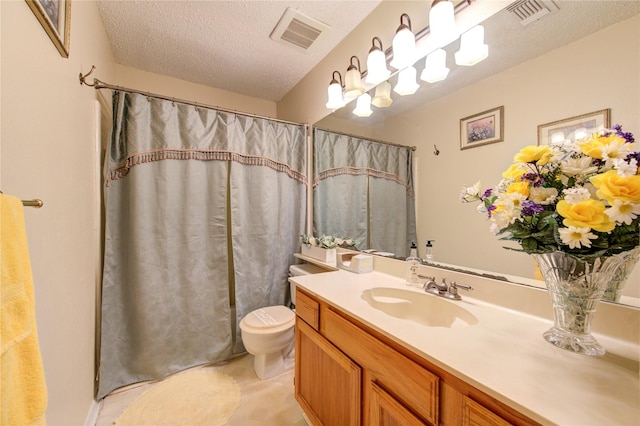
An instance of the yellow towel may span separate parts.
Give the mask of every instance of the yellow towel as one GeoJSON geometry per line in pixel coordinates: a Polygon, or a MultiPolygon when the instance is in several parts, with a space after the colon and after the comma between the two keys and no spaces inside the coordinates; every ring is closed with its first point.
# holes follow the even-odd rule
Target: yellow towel
{"type": "Polygon", "coordinates": [[[0,283],[0,362],[1,366],[0,387],[0,417],[1,425],[45,425],[45,412],[47,404],[47,393],[35,319],[34,290],[24,222],[24,213],[21,201],[15,197],[0,193],[0,262],[1,266],[0,283]]]}

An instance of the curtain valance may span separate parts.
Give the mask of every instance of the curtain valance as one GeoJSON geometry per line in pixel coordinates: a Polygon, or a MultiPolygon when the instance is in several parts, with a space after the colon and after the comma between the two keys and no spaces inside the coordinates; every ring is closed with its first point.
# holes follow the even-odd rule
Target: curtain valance
{"type": "Polygon", "coordinates": [[[112,134],[113,142],[107,159],[105,172],[107,184],[126,175],[132,167],[145,163],[170,159],[235,161],[242,164],[267,166],[302,183],[307,183],[306,131],[305,126],[280,122],[272,120],[169,101],[140,94],[121,91],[113,91],[114,120],[118,125],[112,134]]]}
{"type": "Polygon", "coordinates": [[[315,187],[324,179],[341,175],[365,175],[393,181],[405,187],[409,196],[414,197],[411,170],[412,152],[410,147],[403,147],[327,131],[314,128],[314,152],[323,154],[313,156],[314,170],[313,186],[315,187]]]}

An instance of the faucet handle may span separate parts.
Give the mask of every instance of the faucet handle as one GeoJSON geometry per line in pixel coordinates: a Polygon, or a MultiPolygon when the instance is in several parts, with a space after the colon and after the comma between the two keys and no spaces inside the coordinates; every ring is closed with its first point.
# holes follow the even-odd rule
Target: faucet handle
{"type": "Polygon", "coordinates": [[[449,286],[449,291],[448,289],[449,296],[447,296],[455,300],[461,300],[461,296],[457,293],[459,288],[467,291],[474,289],[471,286],[463,284],[456,283],[455,281],[452,281],[449,286]]]}

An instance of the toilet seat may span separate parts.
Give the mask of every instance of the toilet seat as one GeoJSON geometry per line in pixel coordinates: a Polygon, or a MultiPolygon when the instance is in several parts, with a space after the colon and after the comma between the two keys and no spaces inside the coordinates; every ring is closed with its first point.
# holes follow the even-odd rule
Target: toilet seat
{"type": "Polygon", "coordinates": [[[278,305],[256,309],[245,316],[240,323],[240,328],[258,334],[266,334],[275,333],[292,327],[295,323],[295,313],[285,306],[278,305]]]}

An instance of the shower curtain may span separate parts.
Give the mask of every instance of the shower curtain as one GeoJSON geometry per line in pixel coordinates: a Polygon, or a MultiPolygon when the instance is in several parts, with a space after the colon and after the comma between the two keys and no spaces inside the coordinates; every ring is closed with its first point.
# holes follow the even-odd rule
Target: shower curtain
{"type": "Polygon", "coordinates": [[[375,249],[393,253],[397,256],[408,257],[411,243],[416,242],[415,203],[412,172],[412,153],[411,148],[388,144],[314,128],[313,139],[313,163],[314,169],[313,192],[314,205],[313,214],[313,230],[316,235],[324,234],[359,239],[358,249],[375,249]]]}
{"type": "Polygon", "coordinates": [[[192,366],[224,360],[244,351],[238,327],[239,321],[249,311],[266,305],[285,304],[287,295],[287,273],[305,227],[306,171],[306,127],[302,126],[194,106],[129,92],[113,91],[114,120],[112,134],[105,161],[105,205],[106,211],[105,248],[101,312],[101,334],[98,399],[119,387],[136,382],[160,378],[192,366]]]}

